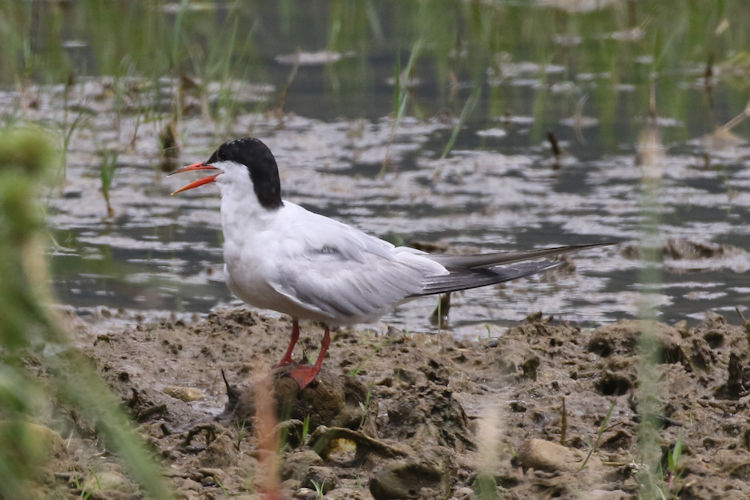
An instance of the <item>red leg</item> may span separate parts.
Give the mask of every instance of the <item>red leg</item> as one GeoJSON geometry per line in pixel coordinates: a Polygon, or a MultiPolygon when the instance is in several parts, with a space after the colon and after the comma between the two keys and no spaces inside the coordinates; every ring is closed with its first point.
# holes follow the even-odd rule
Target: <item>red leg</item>
{"type": "Polygon", "coordinates": [[[289,375],[296,381],[301,389],[303,389],[313,381],[320,371],[324,359],[330,343],[330,337],[329,328],[325,325],[325,331],[321,346],[320,352],[314,366],[301,366],[294,369],[289,375]]]}
{"type": "Polygon", "coordinates": [[[283,366],[294,363],[292,356],[294,348],[299,338],[300,332],[297,318],[293,318],[292,334],[289,345],[284,356],[277,366],[278,367],[283,366]]]}

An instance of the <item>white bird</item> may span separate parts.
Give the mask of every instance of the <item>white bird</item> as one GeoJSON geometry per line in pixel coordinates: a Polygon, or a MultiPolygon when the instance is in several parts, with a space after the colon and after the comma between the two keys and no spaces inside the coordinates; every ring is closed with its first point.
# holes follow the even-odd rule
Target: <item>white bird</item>
{"type": "Polygon", "coordinates": [[[242,138],[223,143],[207,160],[178,169],[172,174],[198,170],[217,170],[215,174],[197,180],[177,190],[175,194],[210,183],[217,183],[221,196],[221,215],[224,238],[224,257],[228,287],[238,297],[252,306],[274,310],[290,315],[293,320],[291,340],[279,366],[293,363],[292,353],[299,336],[298,319],[318,320],[326,326],[319,355],[313,366],[296,366],[290,373],[302,389],[311,383],[319,372],[330,342],[329,326],[369,322],[381,316],[402,301],[420,296],[462,290],[506,281],[541,272],[557,266],[560,262],[540,259],[549,256],[605,244],[578,245],[518,252],[493,253],[465,256],[429,254],[409,247],[396,246],[345,224],[307,210],[282,198],[278,169],[274,156],[266,145],[256,138],[242,138]]]}

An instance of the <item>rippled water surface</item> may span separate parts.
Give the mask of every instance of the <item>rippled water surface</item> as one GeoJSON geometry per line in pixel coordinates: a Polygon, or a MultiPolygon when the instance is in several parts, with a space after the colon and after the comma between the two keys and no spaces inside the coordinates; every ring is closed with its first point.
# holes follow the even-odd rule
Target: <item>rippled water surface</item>
{"type": "MultiPolygon", "coordinates": [[[[685,60],[649,81],[654,59],[645,55],[649,33],[606,27],[585,32],[556,23],[552,52],[538,55],[520,46],[488,54],[479,73],[457,70],[453,87],[436,83],[436,58],[415,64],[407,112],[394,121],[394,68],[405,67],[412,47],[384,24],[379,41],[371,46],[325,46],[332,20],[302,7],[290,20],[295,27],[308,15],[324,28],[285,32],[272,9],[263,14],[271,19],[254,47],[257,79],[227,79],[192,90],[177,78],[79,76],[72,85],[31,85],[25,89],[7,88],[0,96],[0,106],[17,118],[66,125],[80,119],[71,136],[63,187],[47,192],[49,222],[57,244],[51,248],[54,285],[60,301],[86,313],[105,308],[205,313],[218,306],[238,303],[224,286],[218,192],[214,185],[169,197],[187,179],[164,176],[160,135],[175,114],[163,103],[182,99],[177,138],[182,147],[174,165],[204,160],[226,137],[259,136],[277,154],[285,198],[396,243],[429,243],[444,251],[481,252],[607,241],[620,244],[576,254],[564,269],[506,284],[455,294],[449,320],[459,332],[482,333],[471,325],[518,320],[534,310],[590,325],[638,315],[643,266],[636,252],[648,213],[641,164],[652,160],[651,153],[639,153],[638,143],[650,123],[654,124],[663,152],[656,195],[660,239],[729,245],[724,252],[679,258],[666,254],[655,297],[661,318],[670,321],[702,317],[707,308],[729,313],[750,303],[750,215],[749,124],[743,122],[727,132],[716,128],[744,110],[747,92],[721,77],[719,68],[708,93],[701,59],[685,60]],[[632,50],[627,68],[584,66],[579,53],[592,53],[598,43],[613,45],[612,58],[632,50]],[[109,199],[114,213],[110,218],[101,191],[100,168],[104,149],[117,161],[109,199]],[[277,102],[298,57],[300,61],[280,112],[277,102]],[[477,86],[480,92],[476,107],[459,122],[462,110],[477,86]],[[563,151],[556,165],[547,136],[552,131],[563,151]],[[459,132],[448,156],[440,158],[455,129],[459,132]],[[232,96],[231,113],[221,111],[227,95],[232,96]]],[[[413,330],[428,330],[436,299],[428,298],[405,303],[383,320],[413,330]]],[[[575,19],[587,15],[557,9],[552,2],[519,11],[575,19]]],[[[67,49],[86,60],[86,38],[67,49]]],[[[384,23],[390,7],[377,7],[370,14],[384,23]]],[[[475,45],[454,46],[457,58],[475,45]]]]}

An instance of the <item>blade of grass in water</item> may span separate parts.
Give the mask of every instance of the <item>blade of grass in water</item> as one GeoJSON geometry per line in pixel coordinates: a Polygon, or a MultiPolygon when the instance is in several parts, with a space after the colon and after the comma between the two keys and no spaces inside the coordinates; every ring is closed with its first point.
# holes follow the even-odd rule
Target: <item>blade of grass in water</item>
{"type": "Polygon", "coordinates": [[[452,148],[461,128],[473,111],[481,96],[481,86],[477,85],[468,98],[460,114],[458,122],[454,128],[450,137],[444,149],[440,159],[444,159],[448,154],[452,148]]]}
{"type": "Polygon", "coordinates": [[[392,130],[395,131],[404,115],[409,96],[408,89],[410,76],[412,73],[414,65],[421,51],[423,43],[422,39],[420,37],[414,44],[411,51],[410,56],[404,71],[398,74],[394,85],[398,87],[399,91],[398,100],[398,106],[396,110],[395,118],[392,130]]]}
{"type": "Polygon", "coordinates": [[[394,76],[394,120],[391,129],[386,154],[380,171],[378,175],[380,178],[384,175],[387,169],[390,155],[390,146],[399,124],[405,112],[407,106],[409,93],[408,91],[409,79],[416,61],[422,48],[423,41],[419,37],[412,47],[409,59],[406,66],[403,71],[399,71],[400,65],[400,57],[398,57],[394,76]]]}
{"type": "Polygon", "coordinates": [[[109,218],[115,214],[110,203],[110,190],[114,176],[117,162],[118,155],[117,151],[104,150],[101,154],[100,176],[102,193],[105,200],[109,218]]]}
{"type": "Polygon", "coordinates": [[[401,90],[401,86],[399,81],[401,73],[401,57],[400,50],[396,50],[396,61],[394,67],[394,73],[393,77],[394,79],[393,100],[393,115],[395,118],[398,114],[400,105],[401,97],[400,98],[401,90]]]}
{"type": "Polygon", "coordinates": [[[182,24],[189,2],[188,0],[182,0],[180,7],[176,16],[172,36],[172,44],[170,53],[171,57],[171,63],[173,71],[177,71],[179,65],[180,41],[182,24]]]}

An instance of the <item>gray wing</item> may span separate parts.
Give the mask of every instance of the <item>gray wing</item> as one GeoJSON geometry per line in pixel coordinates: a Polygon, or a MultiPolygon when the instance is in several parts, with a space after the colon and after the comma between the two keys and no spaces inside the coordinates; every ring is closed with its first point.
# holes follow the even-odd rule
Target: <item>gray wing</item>
{"type": "Polygon", "coordinates": [[[422,281],[422,290],[412,296],[420,296],[469,289],[512,280],[546,271],[560,265],[560,261],[545,260],[533,262],[522,262],[596,247],[610,245],[614,243],[597,243],[549,248],[526,251],[495,253],[465,256],[441,255],[429,255],[433,259],[446,267],[450,274],[435,276],[428,276],[422,281]]]}
{"type": "Polygon", "coordinates": [[[279,270],[278,280],[273,285],[275,289],[308,308],[316,310],[337,321],[348,321],[377,316],[405,298],[416,294],[422,288],[423,274],[419,269],[377,256],[370,256],[365,263],[351,260],[334,251],[327,250],[331,253],[316,255],[309,253],[292,266],[288,266],[279,270]]]}
{"type": "Polygon", "coordinates": [[[386,242],[329,219],[307,217],[315,223],[304,227],[299,227],[293,238],[285,248],[290,249],[288,254],[277,260],[273,279],[270,283],[273,288],[306,309],[315,311],[337,322],[354,322],[377,317],[405,298],[420,293],[425,277],[449,273],[446,269],[423,252],[394,246],[386,242]]]}

